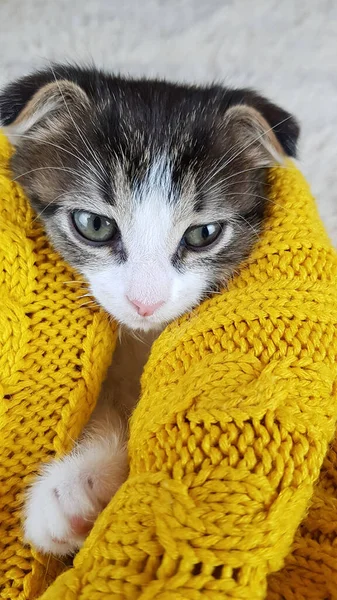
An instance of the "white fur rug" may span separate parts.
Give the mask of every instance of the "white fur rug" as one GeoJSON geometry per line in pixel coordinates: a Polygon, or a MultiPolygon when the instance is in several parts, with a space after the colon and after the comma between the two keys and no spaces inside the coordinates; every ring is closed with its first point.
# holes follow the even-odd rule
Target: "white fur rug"
{"type": "Polygon", "coordinates": [[[0,0],[0,85],[50,60],[65,60],[94,61],[97,65],[132,74],[159,75],[174,79],[203,82],[216,80],[235,85],[252,86],[294,113],[302,124],[300,155],[302,167],[310,181],[319,203],[320,210],[329,232],[337,246],[337,2],[333,0],[282,0],[128,0],[0,0]]]}

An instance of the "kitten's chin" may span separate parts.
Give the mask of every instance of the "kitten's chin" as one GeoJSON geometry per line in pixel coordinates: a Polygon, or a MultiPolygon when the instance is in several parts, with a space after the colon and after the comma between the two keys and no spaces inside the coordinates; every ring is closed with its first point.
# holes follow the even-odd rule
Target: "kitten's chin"
{"type": "Polygon", "coordinates": [[[154,333],[162,331],[168,323],[168,321],[152,321],[151,318],[144,318],[144,319],[137,321],[126,319],[119,321],[121,325],[122,325],[131,331],[143,333],[152,332],[154,333]]]}

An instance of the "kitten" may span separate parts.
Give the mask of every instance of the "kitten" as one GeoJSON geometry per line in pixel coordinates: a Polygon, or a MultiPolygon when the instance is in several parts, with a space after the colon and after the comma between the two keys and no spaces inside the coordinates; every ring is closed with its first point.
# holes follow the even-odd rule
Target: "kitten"
{"type": "Polygon", "coordinates": [[[62,555],[75,552],[81,545],[97,515],[108,502],[127,476],[127,421],[139,395],[139,378],[152,342],[167,323],[193,308],[205,297],[223,286],[247,257],[260,230],[266,207],[265,174],[268,167],[283,161],[285,155],[294,156],[299,129],[295,120],[286,112],[249,90],[231,90],[220,86],[202,87],[174,84],[161,81],[135,80],[111,76],[100,71],[68,66],[55,66],[10,84],[0,95],[0,116],[5,132],[15,147],[11,166],[43,222],[50,240],[68,262],[84,276],[95,299],[122,325],[144,333],[145,344],[126,334],[122,336],[96,409],[81,439],[71,454],[44,467],[30,490],[26,504],[24,527],[26,540],[42,551],[62,555]]]}

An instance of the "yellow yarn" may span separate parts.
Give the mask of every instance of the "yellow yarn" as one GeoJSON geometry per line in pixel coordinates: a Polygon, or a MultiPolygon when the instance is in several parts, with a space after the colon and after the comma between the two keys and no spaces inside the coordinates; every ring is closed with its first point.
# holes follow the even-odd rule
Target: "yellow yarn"
{"type": "Polygon", "coordinates": [[[335,439],[324,461],[318,485],[315,489],[309,513],[296,533],[291,553],[286,559],[284,569],[269,578],[269,583],[267,600],[337,600],[337,549],[336,545],[337,535],[337,439],[335,435],[335,439]]]}
{"type": "MultiPolygon", "coordinates": [[[[336,598],[337,547],[333,538],[337,499],[332,499],[337,487],[333,447],[325,461],[310,513],[297,530],[308,508],[337,419],[336,389],[337,319],[337,259],[317,214],[314,202],[301,175],[290,162],[287,167],[269,171],[270,214],[263,234],[247,264],[222,295],[217,295],[166,329],[155,344],[142,378],[142,397],[132,419],[129,448],[130,476],[97,521],[86,543],[74,560],[74,566],[62,573],[43,595],[43,600],[140,600],[309,599],[336,598]]],[[[63,284],[75,277],[48,245],[19,188],[3,175],[0,180],[1,276],[1,313],[0,334],[3,338],[0,365],[4,398],[1,402],[1,485],[0,580],[1,598],[35,598],[55,575],[57,562],[47,561],[20,545],[18,514],[23,491],[36,465],[56,451],[68,450],[92,409],[114,341],[103,314],[82,308],[76,285],[63,284]]],[[[9,151],[3,138],[0,147],[3,163],[9,151]]]]}
{"type": "Polygon", "coordinates": [[[39,555],[23,545],[19,511],[22,504],[24,490],[41,462],[70,449],[92,410],[113,351],[114,334],[103,312],[83,307],[83,289],[78,279],[48,244],[45,236],[19,186],[11,182],[7,168],[11,150],[6,138],[0,133],[0,598],[5,599],[17,599],[35,598],[64,566],[59,562],[39,555]]]}

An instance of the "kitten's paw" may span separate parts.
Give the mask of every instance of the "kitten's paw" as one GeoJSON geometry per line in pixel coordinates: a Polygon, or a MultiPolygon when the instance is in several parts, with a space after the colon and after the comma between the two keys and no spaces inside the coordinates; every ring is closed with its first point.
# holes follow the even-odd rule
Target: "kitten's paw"
{"type": "Polygon", "coordinates": [[[98,515],[108,503],[127,476],[127,457],[125,449],[113,447],[108,443],[99,446],[91,444],[83,449],[79,449],[63,459],[58,461],[54,461],[45,467],[40,475],[29,491],[25,507],[24,533],[25,540],[43,552],[62,556],[76,552],[80,547],[98,515]]]}

